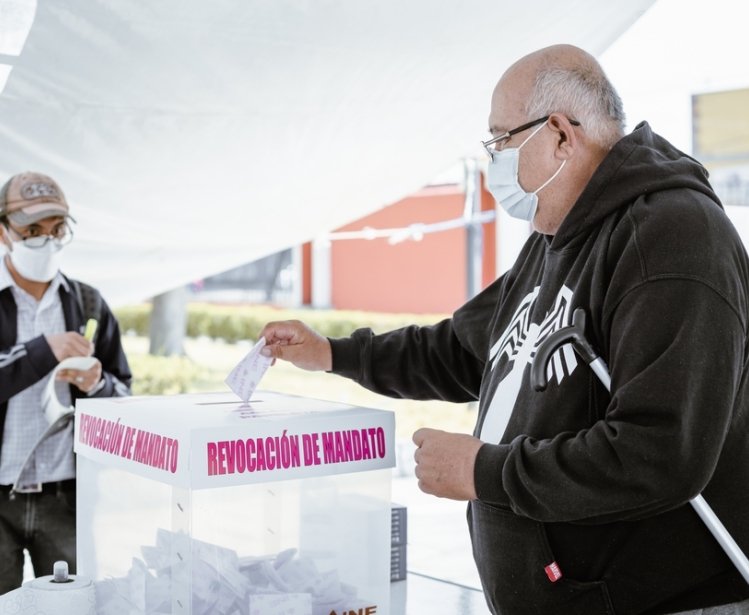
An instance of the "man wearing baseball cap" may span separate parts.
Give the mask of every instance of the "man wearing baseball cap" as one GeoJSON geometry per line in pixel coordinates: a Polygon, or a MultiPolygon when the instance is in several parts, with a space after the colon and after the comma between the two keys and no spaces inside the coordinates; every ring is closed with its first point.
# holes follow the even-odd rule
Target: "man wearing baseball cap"
{"type": "Polygon", "coordinates": [[[59,185],[47,175],[28,171],[10,178],[0,190],[0,249],[6,252],[0,259],[0,553],[0,594],[22,585],[24,549],[28,551],[37,576],[51,573],[55,560],[67,560],[72,572],[75,568],[75,475],[72,422],[67,415],[53,422],[48,411],[51,387],[61,407],[69,408],[80,397],[130,395],[131,374],[121,343],[119,325],[96,289],[61,274],[58,261],[73,237],[69,205],[59,185]],[[89,357],[85,369],[59,369],[51,386],[54,369],[64,360],[74,357],[89,357]],[[83,336],[89,318],[97,321],[95,336],[83,336]]]}

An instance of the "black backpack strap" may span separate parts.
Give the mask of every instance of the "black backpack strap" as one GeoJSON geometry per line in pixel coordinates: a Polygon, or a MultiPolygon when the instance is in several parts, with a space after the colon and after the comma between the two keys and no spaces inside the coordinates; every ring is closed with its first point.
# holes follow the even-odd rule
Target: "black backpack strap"
{"type": "Polygon", "coordinates": [[[82,313],[84,325],[92,318],[99,322],[101,321],[102,305],[102,297],[98,290],[91,286],[76,280],[69,280],[82,313]]]}

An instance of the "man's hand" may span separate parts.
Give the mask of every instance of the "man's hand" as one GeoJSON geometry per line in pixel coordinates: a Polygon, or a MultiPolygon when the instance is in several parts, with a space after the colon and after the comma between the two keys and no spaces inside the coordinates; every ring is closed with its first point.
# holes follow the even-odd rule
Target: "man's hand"
{"type": "Polygon", "coordinates": [[[72,357],[90,356],[94,350],[93,344],[77,332],[67,332],[65,333],[45,336],[48,343],[57,361],[60,362],[67,358],[72,357]]]}
{"type": "Polygon", "coordinates": [[[318,370],[329,371],[332,367],[332,353],[329,341],[298,320],[292,320],[268,323],[259,334],[266,338],[266,345],[260,353],[265,356],[288,361],[300,368],[313,371],[318,370]]]}
{"type": "Polygon", "coordinates": [[[435,496],[459,500],[473,500],[477,498],[474,483],[474,468],[476,455],[483,442],[473,436],[445,432],[440,430],[423,428],[416,431],[412,438],[417,447],[414,457],[416,464],[415,474],[418,480],[418,486],[424,492],[435,496]]]}
{"type": "Polygon", "coordinates": [[[65,369],[61,369],[57,374],[57,379],[67,382],[75,386],[84,393],[88,393],[96,387],[101,379],[102,373],[102,366],[98,358],[92,367],[87,370],[65,369]]]}

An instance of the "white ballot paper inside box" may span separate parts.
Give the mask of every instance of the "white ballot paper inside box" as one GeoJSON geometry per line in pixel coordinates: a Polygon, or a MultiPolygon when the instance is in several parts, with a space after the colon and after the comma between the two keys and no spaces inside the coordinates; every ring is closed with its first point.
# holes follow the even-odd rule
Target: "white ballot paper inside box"
{"type": "Polygon", "coordinates": [[[261,337],[255,344],[249,352],[233,369],[227,377],[225,382],[234,393],[237,394],[244,403],[248,402],[260,382],[266,371],[274,359],[262,355],[261,350],[266,344],[265,338],[261,337]]]}

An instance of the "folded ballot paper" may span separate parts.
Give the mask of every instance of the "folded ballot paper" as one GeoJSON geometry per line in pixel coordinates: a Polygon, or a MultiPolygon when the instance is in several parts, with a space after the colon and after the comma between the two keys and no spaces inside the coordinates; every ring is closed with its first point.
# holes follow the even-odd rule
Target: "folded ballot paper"
{"type": "MultiPolygon", "coordinates": [[[[70,369],[86,371],[92,368],[98,360],[92,356],[86,356],[84,357],[70,357],[63,360],[57,365],[48,379],[42,399],[42,403],[47,420],[50,425],[63,415],[68,413],[72,413],[74,409],[61,403],[57,395],[56,388],[58,382],[56,378],[58,372],[63,369],[70,369]]],[[[68,386],[67,383],[58,383],[62,386],[68,386]]]]}
{"type": "Polygon", "coordinates": [[[225,381],[231,390],[240,397],[243,402],[247,404],[266,371],[274,359],[262,355],[261,350],[266,344],[265,338],[261,337],[248,353],[233,369],[227,377],[225,381]]]}
{"type": "MultiPolygon", "coordinates": [[[[60,370],[66,369],[86,371],[91,369],[99,360],[92,356],[76,356],[66,358],[59,363],[48,378],[42,399],[42,404],[47,421],[51,426],[61,417],[74,411],[73,407],[62,404],[59,400],[57,393],[57,387],[68,387],[67,383],[57,382],[57,375],[60,370]]],[[[91,342],[94,338],[98,325],[96,319],[90,318],[85,325],[84,337],[91,342]]]]}
{"type": "Polygon", "coordinates": [[[360,613],[370,601],[359,599],[356,588],[341,581],[336,570],[320,571],[311,558],[301,555],[295,547],[276,554],[239,557],[235,551],[164,530],[158,529],[156,546],[142,546],[142,558],[133,558],[131,568],[124,577],[106,579],[95,583],[97,598],[97,614],[102,615],[156,615],[172,613],[172,593],[185,582],[190,586],[192,615],[328,615],[332,613],[360,613]],[[191,564],[184,560],[175,558],[175,540],[192,555],[191,564]],[[184,578],[183,571],[189,564],[192,573],[184,578]]]}

